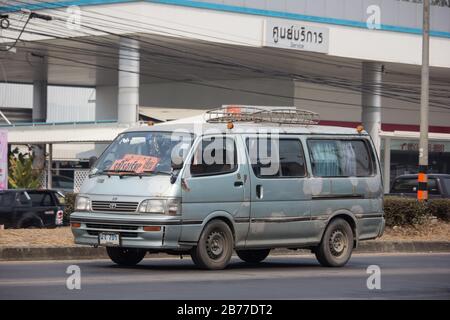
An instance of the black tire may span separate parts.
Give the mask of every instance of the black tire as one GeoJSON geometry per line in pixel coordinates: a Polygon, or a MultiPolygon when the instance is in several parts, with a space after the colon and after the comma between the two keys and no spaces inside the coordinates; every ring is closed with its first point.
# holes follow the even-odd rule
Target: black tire
{"type": "Polygon", "coordinates": [[[28,218],[30,219],[25,219],[18,222],[17,224],[17,228],[22,229],[22,228],[33,229],[43,228],[44,226],[42,220],[41,220],[37,218],[28,218]]]}
{"type": "Polygon", "coordinates": [[[228,225],[224,222],[220,220],[213,220],[206,225],[200,236],[197,246],[191,250],[191,256],[194,263],[199,267],[203,269],[216,270],[224,269],[227,266],[232,254],[234,246],[232,233],[228,225]]]}
{"type": "Polygon", "coordinates": [[[266,259],[269,254],[271,250],[269,249],[261,249],[259,250],[236,250],[236,252],[239,258],[244,261],[248,263],[258,263],[266,259]]]}
{"type": "Polygon", "coordinates": [[[314,251],[317,259],[322,266],[329,267],[342,267],[347,263],[351,256],[353,248],[353,239],[354,237],[353,232],[349,224],[343,219],[337,218],[330,222],[326,229],[320,244],[314,251]]]}
{"type": "Polygon", "coordinates": [[[113,262],[119,265],[126,266],[133,266],[137,264],[142,261],[146,254],[146,250],[140,249],[131,248],[113,247],[106,247],[107,254],[113,262]]]}

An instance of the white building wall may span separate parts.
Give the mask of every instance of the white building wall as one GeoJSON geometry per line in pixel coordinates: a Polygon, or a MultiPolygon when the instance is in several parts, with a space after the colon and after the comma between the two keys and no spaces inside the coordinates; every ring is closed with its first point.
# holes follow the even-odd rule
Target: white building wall
{"type": "Polygon", "coordinates": [[[97,86],[96,89],[96,103],[95,120],[117,120],[118,114],[117,110],[118,102],[118,88],[115,86],[97,86]]]}
{"type": "Polygon", "coordinates": [[[294,93],[294,86],[292,81],[265,79],[246,79],[208,82],[212,87],[183,83],[169,83],[141,85],[140,104],[145,105],[182,108],[210,108],[219,107],[225,104],[271,105],[293,105],[292,97],[294,93]],[[260,92],[265,93],[265,95],[253,93],[254,92],[260,92]],[[213,86],[225,87],[230,89],[217,88],[213,86]]]}
{"type": "MultiPolygon", "coordinates": [[[[327,86],[301,82],[296,82],[295,89],[295,105],[300,108],[310,110],[319,113],[322,120],[360,122],[361,120],[361,94],[356,91],[352,91],[340,88],[335,88],[327,86]]],[[[382,97],[382,110],[381,115],[383,124],[400,124],[419,125],[419,119],[420,101],[413,103],[385,97],[382,97]]],[[[450,111],[447,109],[441,109],[430,107],[430,125],[435,126],[449,126],[450,122],[450,111]]]]}
{"type": "MultiPolygon", "coordinates": [[[[294,85],[292,81],[278,80],[259,78],[261,79],[245,79],[207,82],[212,86],[207,86],[184,83],[171,83],[141,84],[140,89],[140,105],[167,108],[190,108],[209,109],[228,104],[269,105],[282,105],[289,106],[293,105],[294,85]],[[265,94],[252,93],[254,92],[261,92],[265,94]],[[219,87],[224,87],[229,89],[219,88],[219,87]]],[[[97,87],[97,101],[96,120],[106,120],[117,119],[117,87],[107,86],[97,87]]]]}
{"type": "MultiPolygon", "coordinates": [[[[95,103],[96,95],[95,88],[64,87],[56,86],[48,86],[47,122],[63,122],[86,121],[91,121],[95,120],[95,103]]],[[[33,108],[33,86],[29,84],[0,83],[0,108],[33,108]]]]}
{"type": "Polygon", "coordinates": [[[0,83],[0,108],[32,108],[33,102],[33,89],[32,85],[24,84],[0,83]]]}
{"type": "MultiPolygon", "coordinates": [[[[117,30],[117,26],[104,21],[102,27],[106,32],[89,30],[91,35],[105,35],[113,29],[117,34],[142,33],[144,29],[147,33],[158,34],[216,42],[259,47],[263,42],[263,23],[268,17],[257,15],[248,15],[239,13],[218,11],[137,1],[138,2],[110,4],[90,6],[89,11],[128,21],[133,21],[133,25],[123,30],[117,30]],[[158,27],[153,27],[149,31],[149,24],[158,27]]],[[[329,55],[343,57],[384,62],[403,63],[421,65],[421,35],[408,33],[383,30],[374,30],[331,24],[312,22],[306,22],[307,25],[325,27],[329,28],[330,39],[329,48],[329,55]]],[[[430,66],[450,68],[450,60],[447,55],[450,50],[450,39],[443,37],[430,37],[430,66]]],[[[27,41],[33,41],[50,39],[47,35],[25,34],[21,37],[27,41]]],[[[33,21],[35,25],[51,33],[51,26],[45,21],[33,21]]],[[[84,35],[82,29],[67,31],[67,37],[84,35]]],[[[18,31],[12,29],[5,31],[5,36],[13,38],[18,37],[18,31]]],[[[83,24],[94,23],[96,18],[84,17],[83,24]]],[[[439,20],[446,22],[445,17],[439,16],[439,20]]],[[[320,14],[320,10],[309,14],[320,14]]],[[[361,1],[351,0],[359,5],[361,1]]],[[[298,20],[288,20],[295,24],[298,20]]],[[[369,2],[363,1],[367,8],[369,2]]],[[[242,0],[235,3],[242,5],[242,0]]],[[[331,10],[336,9],[330,5],[331,10]]]]}
{"type": "Polygon", "coordinates": [[[48,89],[48,93],[47,122],[70,122],[91,121],[95,120],[95,88],[78,88],[68,87],[50,86],[48,89]]]}

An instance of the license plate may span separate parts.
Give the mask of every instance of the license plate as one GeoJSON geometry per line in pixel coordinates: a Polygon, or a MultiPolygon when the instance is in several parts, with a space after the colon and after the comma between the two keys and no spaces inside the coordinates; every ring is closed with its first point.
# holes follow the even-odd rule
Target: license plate
{"type": "Polygon", "coordinates": [[[116,233],[99,233],[99,245],[108,246],[120,246],[120,234],[116,233]]]}

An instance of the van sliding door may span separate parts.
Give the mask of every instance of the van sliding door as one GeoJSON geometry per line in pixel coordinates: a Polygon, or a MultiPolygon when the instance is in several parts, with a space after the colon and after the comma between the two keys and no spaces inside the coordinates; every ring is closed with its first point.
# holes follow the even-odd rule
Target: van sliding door
{"type": "Polygon", "coordinates": [[[310,197],[304,192],[307,173],[302,141],[297,136],[285,135],[281,137],[267,137],[252,135],[245,136],[249,161],[252,167],[250,171],[251,179],[251,215],[250,228],[247,241],[247,247],[282,246],[293,245],[308,242],[308,232],[310,220],[310,197]]]}
{"type": "Polygon", "coordinates": [[[225,215],[233,220],[235,228],[235,246],[243,246],[248,232],[250,204],[249,194],[250,181],[248,177],[248,169],[243,152],[242,139],[238,136],[228,135],[213,135],[205,136],[194,145],[194,151],[182,181],[183,217],[183,225],[181,241],[193,241],[192,237],[200,232],[199,228],[204,220],[211,215],[225,215]]]}

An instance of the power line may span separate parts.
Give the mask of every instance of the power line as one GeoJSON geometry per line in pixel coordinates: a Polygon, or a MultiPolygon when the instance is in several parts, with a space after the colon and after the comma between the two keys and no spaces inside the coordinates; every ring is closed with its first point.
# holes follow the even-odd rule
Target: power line
{"type": "MultiPolygon", "coordinates": [[[[345,79],[328,79],[326,80],[303,75],[290,74],[274,73],[268,72],[265,70],[255,69],[254,67],[250,67],[250,70],[262,74],[268,74],[271,76],[286,77],[286,76],[290,79],[295,79],[318,84],[324,84],[344,88],[350,90],[361,92],[364,89],[358,84],[352,83],[345,79]]],[[[390,89],[390,91],[386,92],[384,95],[389,98],[406,101],[407,102],[415,102],[408,98],[404,99],[399,99],[398,93],[404,94],[405,91],[394,90],[390,89]]],[[[116,34],[88,26],[88,28],[98,31],[105,32],[108,34],[116,36],[124,36],[119,34],[116,34]]],[[[248,67],[241,65],[230,65],[225,63],[222,65],[229,67],[248,67]]],[[[213,63],[210,61],[201,61],[207,63],[213,63]]],[[[166,48],[168,46],[161,46],[166,48]]],[[[151,45],[155,45],[153,42],[151,45]]],[[[184,50],[183,53],[187,53],[184,50]]],[[[139,40],[142,41],[142,39],[139,40]]]]}

